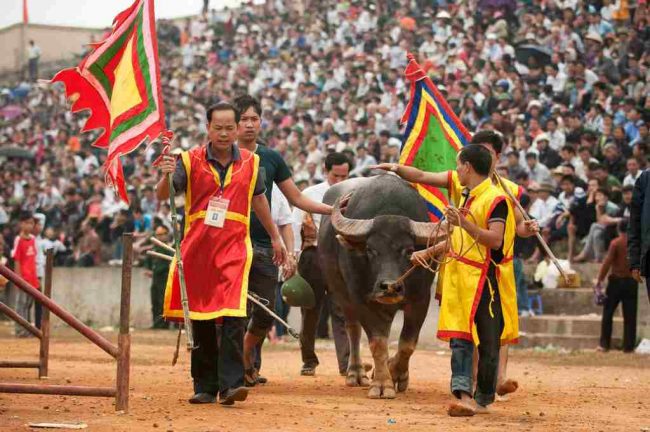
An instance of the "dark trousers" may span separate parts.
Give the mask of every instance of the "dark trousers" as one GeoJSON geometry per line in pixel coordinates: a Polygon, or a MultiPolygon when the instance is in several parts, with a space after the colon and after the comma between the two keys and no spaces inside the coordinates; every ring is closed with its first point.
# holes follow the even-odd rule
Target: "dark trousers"
{"type": "Polygon", "coordinates": [[[225,317],[220,325],[216,320],[192,321],[193,333],[195,344],[199,346],[191,352],[191,373],[194,383],[194,393],[222,394],[229,389],[244,386],[243,345],[243,339],[246,326],[245,318],[225,317]]]}
{"type": "Polygon", "coordinates": [[[152,312],[152,328],[157,329],[165,329],[169,328],[169,324],[165,322],[162,316],[165,290],[166,286],[166,279],[158,278],[154,275],[150,288],[152,312]]]}
{"type": "MultiPolygon", "coordinates": [[[[300,345],[303,364],[307,366],[315,366],[319,364],[318,358],[315,352],[315,340],[321,312],[328,299],[326,295],[326,283],[318,262],[317,248],[311,247],[302,252],[298,266],[299,273],[312,287],[315,297],[315,306],[311,308],[301,308],[302,316],[302,325],[300,335],[300,345]]],[[[349,354],[349,343],[345,327],[345,322],[342,312],[334,302],[330,301],[329,304],[332,323],[332,331],[334,339],[338,364],[340,372],[347,371],[349,354]]]]}
{"type": "Polygon", "coordinates": [[[624,322],[623,343],[623,350],[629,352],[634,350],[636,342],[636,326],[638,295],[638,283],[632,278],[624,278],[610,277],[606,292],[606,298],[603,310],[601,328],[600,347],[610,350],[612,331],[613,316],[619,303],[622,303],[623,318],[624,322]]]}
{"type": "MultiPolygon", "coordinates": [[[[500,344],[500,337],[503,330],[503,320],[500,299],[496,283],[494,279],[491,284],[494,289],[494,299],[491,303],[491,295],[487,281],[482,291],[480,301],[475,314],[474,320],[478,334],[479,342],[478,350],[479,356],[476,392],[474,394],[474,398],[479,405],[486,406],[494,402],[497,380],[500,344]]],[[[451,391],[458,399],[464,393],[472,395],[472,387],[474,342],[468,340],[456,338],[451,338],[450,345],[452,351],[451,362],[452,377],[451,382],[451,391]]]]}
{"type": "MultiPolygon", "coordinates": [[[[262,301],[268,301],[267,305],[270,310],[275,310],[277,280],[278,282],[278,268],[273,262],[273,249],[255,246],[253,252],[253,259],[249,276],[249,291],[264,299],[262,301]]],[[[260,342],[256,345],[254,366],[256,370],[260,371],[262,362],[261,358],[262,346],[266,336],[273,326],[274,319],[264,310],[254,303],[248,302],[248,314],[249,318],[248,327],[248,332],[261,338],[260,342]]]]}
{"type": "MultiPolygon", "coordinates": [[[[290,306],[284,302],[282,298],[281,289],[283,282],[279,282],[277,285],[276,294],[276,299],[275,310],[276,314],[286,321],[290,310],[290,306]]],[[[276,335],[279,337],[284,336],[287,332],[285,326],[277,321],[275,321],[276,335]]]]}

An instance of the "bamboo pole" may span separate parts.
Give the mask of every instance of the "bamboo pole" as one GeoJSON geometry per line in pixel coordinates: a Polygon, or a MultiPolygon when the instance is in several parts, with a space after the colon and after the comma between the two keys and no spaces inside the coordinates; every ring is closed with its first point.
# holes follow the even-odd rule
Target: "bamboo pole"
{"type": "MultiPolygon", "coordinates": [[[[547,255],[551,260],[560,273],[564,278],[565,282],[569,283],[569,279],[568,276],[562,268],[559,262],[552,251],[539,232],[535,232],[536,236],[542,247],[547,255]]],[[[505,186],[499,174],[495,171],[493,174],[504,192],[508,195],[511,200],[520,211],[524,219],[528,221],[531,220],[527,213],[520,204],[519,200],[515,198],[509,188],[505,186]]]]}

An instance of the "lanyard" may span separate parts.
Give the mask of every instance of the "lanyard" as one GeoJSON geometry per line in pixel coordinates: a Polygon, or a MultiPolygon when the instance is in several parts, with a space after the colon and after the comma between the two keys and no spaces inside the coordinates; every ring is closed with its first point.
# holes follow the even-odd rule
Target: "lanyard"
{"type": "Polygon", "coordinates": [[[212,164],[208,160],[208,164],[211,171],[215,180],[216,185],[219,190],[219,194],[222,195],[225,187],[226,187],[230,184],[232,176],[232,168],[235,162],[231,162],[228,167],[226,173],[224,184],[221,183],[221,179],[219,174],[212,164]]]}

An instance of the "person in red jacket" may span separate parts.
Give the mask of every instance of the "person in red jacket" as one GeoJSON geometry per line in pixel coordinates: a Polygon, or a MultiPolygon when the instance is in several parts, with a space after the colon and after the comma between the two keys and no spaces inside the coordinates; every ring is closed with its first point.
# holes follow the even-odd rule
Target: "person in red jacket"
{"type": "MultiPolygon", "coordinates": [[[[40,288],[36,265],[37,253],[35,237],[32,234],[34,229],[35,221],[31,213],[25,211],[20,218],[20,234],[15,240],[12,255],[15,272],[33,287],[40,288]]],[[[19,290],[17,293],[16,304],[16,309],[19,315],[30,322],[31,315],[31,311],[34,301],[32,297],[25,293],[19,290]]],[[[17,324],[15,334],[19,337],[27,337],[31,334],[17,324]]],[[[35,317],[37,327],[40,327],[40,315],[35,317]]]]}

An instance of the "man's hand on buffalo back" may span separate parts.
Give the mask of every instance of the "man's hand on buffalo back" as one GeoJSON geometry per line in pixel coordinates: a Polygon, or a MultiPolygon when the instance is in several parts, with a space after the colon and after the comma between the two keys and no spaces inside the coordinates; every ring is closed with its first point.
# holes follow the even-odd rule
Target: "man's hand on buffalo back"
{"type": "Polygon", "coordinates": [[[382,164],[373,165],[369,166],[369,170],[379,170],[396,172],[398,165],[394,163],[380,163],[382,164]]]}

